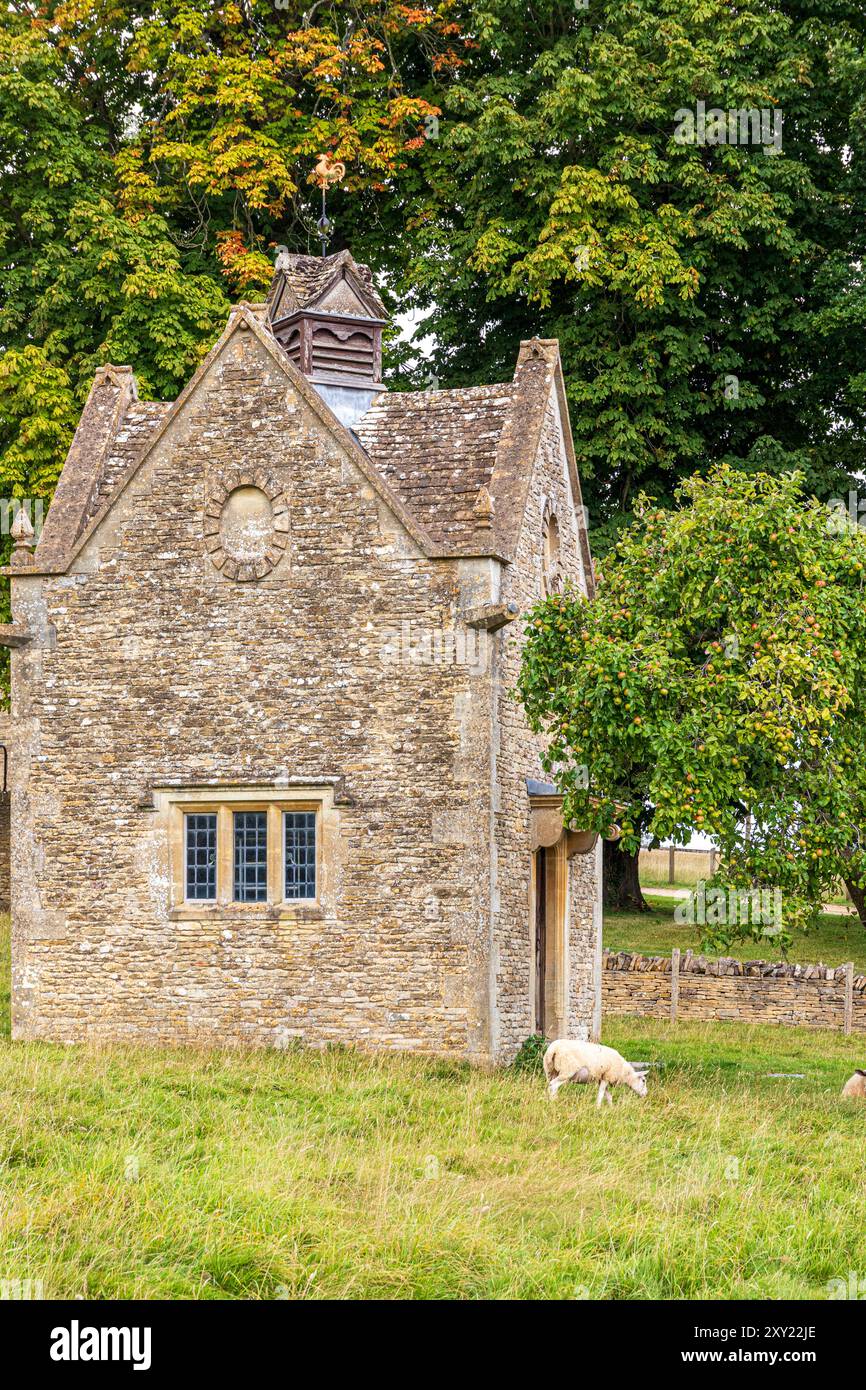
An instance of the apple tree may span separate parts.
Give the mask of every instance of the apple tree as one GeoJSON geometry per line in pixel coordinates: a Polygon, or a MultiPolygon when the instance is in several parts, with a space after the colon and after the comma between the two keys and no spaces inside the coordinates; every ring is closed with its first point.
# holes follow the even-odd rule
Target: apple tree
{"type": "MultiPolygon", "coordinates": [[[[636,859],[642,832],[683,845],[697,829],[714,837],[722,853],[716,880],[743,889],[760,886],[781,890],[785,926],[814,922],[821,904],[843,879],[866,927],[866,534],[841,500],[828,506],[804,495],[802,475],[748,474],[723,466],[681,484],[676,510],[662,510],[642,497],[634,520],[600,567],[597,598],[591,603],[573,589],[547,597],[530,614],[518,692],[533,728],[547,736],[547,771],[564,794],[564,813],[572,822],[606,832],[618,821],[625,853],[636,859]]],[[[759,939],[766,932],[761,923],[726,921],[704,934],[719,949],[744,936],[759,939]]]]}

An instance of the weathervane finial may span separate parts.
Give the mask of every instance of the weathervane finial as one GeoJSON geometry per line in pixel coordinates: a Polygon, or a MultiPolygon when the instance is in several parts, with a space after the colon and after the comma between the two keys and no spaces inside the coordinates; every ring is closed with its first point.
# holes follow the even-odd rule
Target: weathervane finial
{"type": "Polygon", "coordinates": [[[328,187],[339,182],[345,177],[346,167],[342,161],[333,160],[330,154],[324,153],[320,155],[314,171],[315,180],[322,190],[322,214],[317,223],[322,250],[322,258],[326,256],[329,236],[333,229],[333,223],[327,218],[326,203],[326,196],[328,187]]]}

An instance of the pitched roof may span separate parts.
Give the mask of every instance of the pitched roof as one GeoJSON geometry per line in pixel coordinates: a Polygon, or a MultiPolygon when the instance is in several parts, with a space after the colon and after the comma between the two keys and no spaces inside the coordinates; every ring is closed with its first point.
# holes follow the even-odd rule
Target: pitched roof
{"type": "MultiPolygon", "coordinates": [[[[557,340],[531,339],[521,344],[513,380],[508,384],[426,393],[385,393],[355,425],[353,430],[377,467],[446,553],[494,555],[510,561],[516,552],[535,460],[539,452],[547,407],[553,394],[558,404],[568,471],[578,516],[582,518],[582,501],[557,340]]],[[[592,563],[585,523],[580,522],[580,539],[585,579],[590,596],[594,591],[592,563]]]]}
{"type": "Polygon", "coordinates": [[[300,373],[260,319],[260,306],[243,302],[232,309],[227,326],[176,400],[171,403],[149,403],[152,409],[135,412],[132,407],[139,404],[131,368],[107,366],[98,370],[56,489],[36,552],[23,567],[13,558],[7,573],[64,573],[136,473],[155,444],[184,407],[239,326],[251,331],[323,424],[339,439],[364,476],[426,555],[439,555],[441,550],[374,466],[355,438],[337,418],[312,384],[300,373]]]}
{"type": "Polygon", "coordinates": [[[267,297],[268,319],[283,318],[300,310],[315,308],[339,280],[344,278],[348,280],[373,318],[388,319],[387,311],[374,285],[370,268],[356,262],[347,250],[325,257],[295,255],[281,249],[275,265],[275,272],[267,297]]]}
{"type": "MultiPolygon", "coordinates": [[[[243,304],[234,309],[226,330],[175,403],[139,402],[130,368],[103,367],[97,373],[51,505],[30,573],[63,572],[131,479],[158,438],[185,403],[238,324],[244,320],[328,428],[338,436],[364,474],[428,556],[494,555],[509,561],[515,554],[534,462],[551,393],[557,395],[575,503],[580,509],[580,487],[575,465],[557,343],[538,339],[523,343],[512,383],[433,392],[383,393],[349,432],[336,418],[313,386],[302,376],[259,316],[260,307],[243,304]]],[[[587,584],[592,591],[592,566],[584,527],[581,535],[587,584]]]]}
{"type": "Polygon", "coordinates": [[[489,546],[490,536],[480,534],[478,502],[481,489],[489,487],[496,461],[497,449],[512,400],[511,384],[438,391],[383,393],[352,428],[381,475],[386,478],[436,541],[452,550],[489,546]]]}
{"type": "Polygon", "coordinates": [[[105,457],[86,512],[82,520],[82,530],[101,509],[114,490],[119,479],[140,453],[142,453],[171,408],[170,403],[159,401],[150,402],[134,401],[129,404],[105,457]]]}
{"type": "Polygon", "coordinates": [[[144,450],[170,408],[167,402],[139,402],[134,378],[130,368],[106,365],[97,372],[82,413],[35,552],[34,567],[38,570],[64,569],[73,546],[113,492],[118,480],[133,459],[144,450]]]}

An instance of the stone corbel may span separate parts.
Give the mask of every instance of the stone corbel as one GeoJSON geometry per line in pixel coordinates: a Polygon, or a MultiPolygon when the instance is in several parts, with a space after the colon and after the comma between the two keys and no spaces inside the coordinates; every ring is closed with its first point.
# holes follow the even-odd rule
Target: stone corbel
{"type": "MultiPolygon", "coordinates": [[[[564,829],[561,814],[552,810],[534,810],[531,814],[531,824],[530,841],[532,850],[551,847],[556,844],[564,833],[566,837],[566,855],[569,860],[576,855],[590,854],[594,851],[599,837],[599,832],[582,830],[564,829]]],[[[604,837],[606,840],[615,841],[621,838],[621,831],[618,826],[614,826],[611,834],[604,837]]]]}
{"type": "MultiPolygon", "coordinates": [[[[589,854],[594,850],[598,839],[598,832],[564,827],[562,816],[562,797],[551,788],[540,789],[546,784],[532,783],[534,790],[530,790],[530,847],[533,852],[541,848],[550,848],[559,842],[564,834],[566,838],[566,854],[569,859],[578,854],[589,854]]],[[[621,829],[615,825],[605,839],[615,841],[621,838],[621,829]]]]}
{"type": "Polygon", "coordinates": [[[32,641],[35,635],[33,631],[21,624],[0,624],[0,646],[11,648],[19,648],[32,641]]]}
{"type": "MultiPolygon", "coordinates": [[[[595,848],[599,836],[599,832],[568,830],[567,835],[567,858],[571,859],[574,855],[591,853],[595,848]]],[[[607,841],[614,842],[620,839],[622,834],[620,827],[615,825],[612,829],[610,834],[603,837],[607,841]]]]}
{"type": "Polygon", "coordinates": [[[488,603],[466,610],[461,616],[466,625],[473,628],[493,632],[514,621],[519,615],[519,610],[517,604],[488,603]]]}
{"type": "Polygon", "coordinates": [[[568,830],[567,835],[566,853],[568,860],[578,854],[587,854],[594,851],[598,838],[598,832],[568,830]]]}
{"type": "Polygon", "coordinates": [[[559,842],[563,833],[563,824],[561,812],[558,808],[533,806],[530,813],[530,848],[532,853],[541,848],[550,848],[559,842]]]}

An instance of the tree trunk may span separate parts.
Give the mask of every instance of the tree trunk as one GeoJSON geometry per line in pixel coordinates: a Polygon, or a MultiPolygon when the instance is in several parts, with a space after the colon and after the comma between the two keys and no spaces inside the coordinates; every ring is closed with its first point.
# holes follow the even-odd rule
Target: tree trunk
{"type": "Polygon", "coordinates": [[[630,854],[621,849],[618,842],[604,840],[603,854],[603,886],[604,904],[607,909],[647,912],[653,911],[644,898],[639,881],[638,870],[639,853],[630,854]]]}
{"type": "Polygon", "coordinates": [[[866,890],[855,881],[843,878],[846,888],[857,911],[861,925],[866,926],[866,890]]]}

